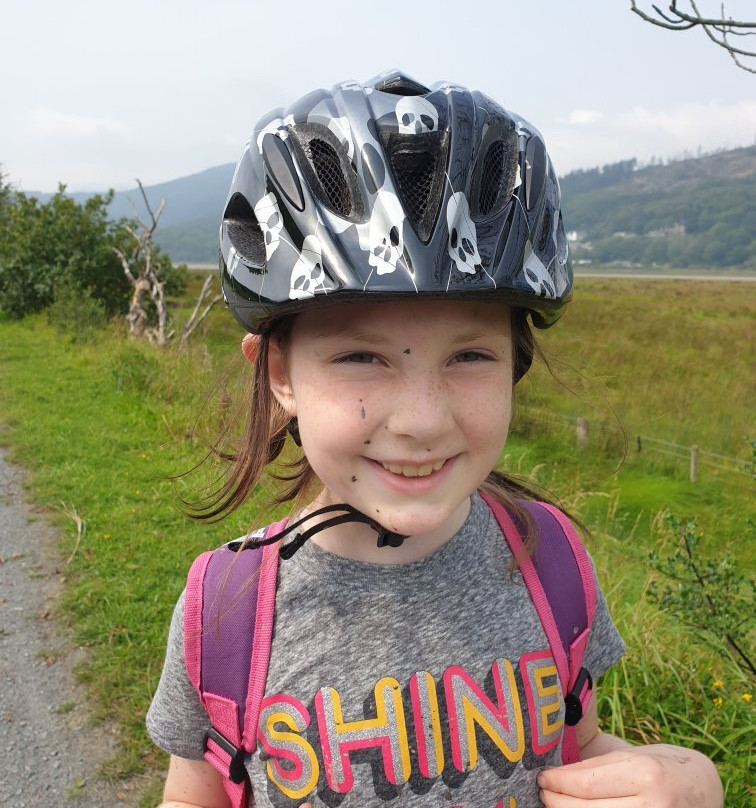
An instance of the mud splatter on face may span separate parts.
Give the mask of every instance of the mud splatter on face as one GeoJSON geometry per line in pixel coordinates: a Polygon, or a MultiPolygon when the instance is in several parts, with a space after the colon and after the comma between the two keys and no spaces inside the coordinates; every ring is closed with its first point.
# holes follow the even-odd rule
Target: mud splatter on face
{"type": "Polygon", "coordinates": [[[409,355],[411,352],[411,350],[412,349],[408,348],[404,350],[403,353],[409,355]]]}
{"type": "MultiPolygon", "coordinates": [[[[368,445],[372,442],[369,439],[364,441],[364,445],[368,445]]],[[[427,450],[430,451],[430,450],[431,449],[427,450]]]]}
{"type": "Polygon", "coordinates": [[[361,409],[361,418],[364,420],[366,418],[366,414],[364,406],[361,409]]]}
{"type": "Polygon", "coordinates": [[[352,482],[357,482],[358,480],[359,479],[355,476],[352,476],[351,479],[352,482]]]}

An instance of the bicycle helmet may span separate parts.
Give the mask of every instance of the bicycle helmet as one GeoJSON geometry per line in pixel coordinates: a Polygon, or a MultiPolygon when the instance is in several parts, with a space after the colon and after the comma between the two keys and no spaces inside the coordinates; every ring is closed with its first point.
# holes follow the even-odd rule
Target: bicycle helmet
{"type": "Polygon", "coordinates": [[[427,296],[498,296],[511,305],[529,310],[534,325],[543,329],[556,322],[571,295],[572,273],[561,214],[558,182],[541,135],[531,124],[481,93],[445,82],[426,87],[398,71],[388,71],[365,83],[347,82],[308,94],[287,109],[275,110],[259,121],[236,166],[220,229],[220,260],[224,298],[232,313],[249,332],[262,333],[271,318],[327,300],[419,294],[427,296]]]}

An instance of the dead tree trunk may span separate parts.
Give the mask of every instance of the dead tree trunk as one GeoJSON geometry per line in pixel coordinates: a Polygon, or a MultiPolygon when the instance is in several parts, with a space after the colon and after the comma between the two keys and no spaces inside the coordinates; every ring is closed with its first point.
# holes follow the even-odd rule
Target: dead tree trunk
{"type": "Polygon", "coordinates": [[[129,310],[126,318],[129,325],[129,333],[132,338],[146,338],[159,346],[163,347],[171,336],[166,333],[167,321],[167,309],[163,291],[164,283],[158,278],[159,266],[155,264],[153,237],[165,204],[163,198],[157,211],[153,211],[140,180],[136,179],[145,206],[149,215],[149,224],[145,223],[137,214],[135,217],[138,228],[127,224],[126,229],[135,242],[132,252],[128,255],[121,249],[114,247],[113,249],[120,259],[125,275],[132,287],[132,292],[129,310]],[[147,308],[148,298],[155,306],[155,317],[152,323],[147,308]]]}

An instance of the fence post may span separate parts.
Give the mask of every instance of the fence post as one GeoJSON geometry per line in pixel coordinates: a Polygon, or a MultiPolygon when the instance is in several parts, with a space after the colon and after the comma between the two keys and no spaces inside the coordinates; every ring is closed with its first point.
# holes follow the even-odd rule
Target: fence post
{"type": "Polygon", "coordinates": [[[692,445],[690,448],[690,480],[693,484],[697,481],[697,477],[698,457],[699,447],[696,445],[692,445]]]}
{"type": "Polygon", "coordinates": [[[589,423],[587,419],[583,417],[578,417],[576,420],[576,431],[577,445],[578,449],[583,450],[588,447],[589,439],[589,423]]]}

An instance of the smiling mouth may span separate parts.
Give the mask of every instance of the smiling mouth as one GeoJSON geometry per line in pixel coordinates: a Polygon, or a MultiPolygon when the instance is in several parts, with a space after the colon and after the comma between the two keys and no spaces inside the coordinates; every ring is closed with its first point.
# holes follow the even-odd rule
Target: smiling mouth
{"type": "Polygon", "coordinates": [[[440,460],[436,462],[423,465],[406,465],[390,463],[382,463],[383,468],[395,474],[407,477],[425,477],[442,468],[447,460],[440,460]]]}

